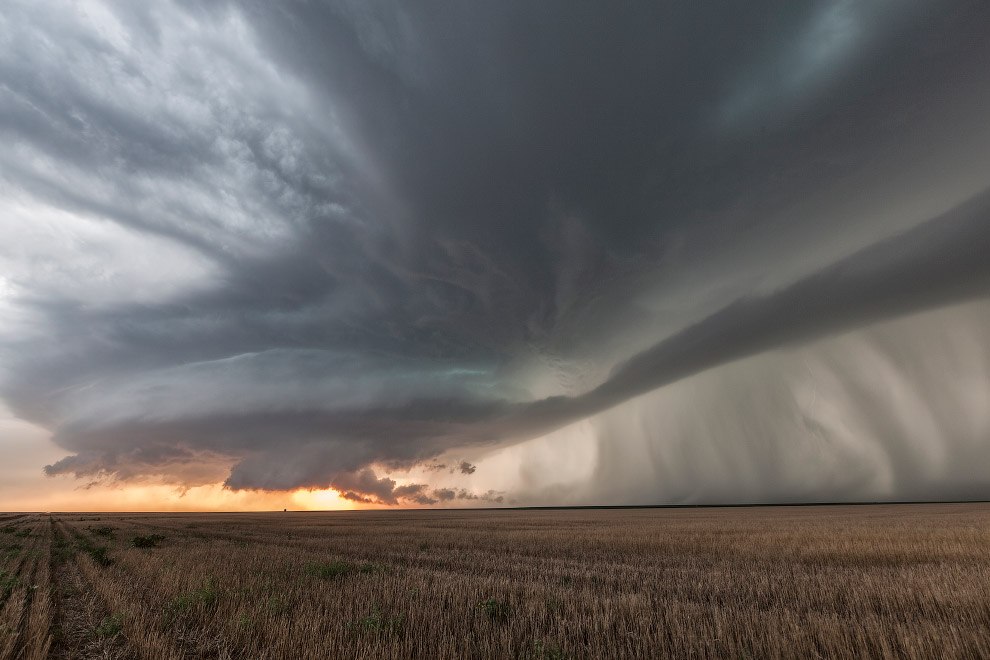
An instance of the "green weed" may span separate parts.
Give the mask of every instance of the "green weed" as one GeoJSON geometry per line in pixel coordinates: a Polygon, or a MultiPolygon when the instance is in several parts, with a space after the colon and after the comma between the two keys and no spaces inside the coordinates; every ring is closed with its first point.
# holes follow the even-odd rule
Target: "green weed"
{"type": "Polygon", "coordinates": [[[105,546],[95,546],[90,539],[77,532],[73,532],[76,539],[76,544],[78,549],[86,553],[99,565],[105,567],[112,564],[113,560],[108,554],[110,549],[105,546]]]}
{"type": "Polygon", "coordinates": [[[346,576],[354,572],[353,565],[345,561],[336,561],[328,563],[310,562],[306,567],[306,573],[322,579],[333,579],[346,576]]]}
{"type": "Polygon", "coordinates": [[[207,579],[203,586],[199,588],[189,590],[175,597],[166,608],[171,612],[184,612],[195,607],[210,607],[214,605],[219,597],[219,593],[211,579],[207,579]]]}
{"type": "Polygon", "coordinates": [[[7,571],[0,570],[0,602],[6,601],[10,596],[15,587],[17,587],[20,583],[20,579],[16,576],[7,571]]]}
{"type": "Polygon", "coordinates": [[[521,656],[524,660],[563,660],[565,656],[559,646],[544,643],[542,640],[534,640],[528,647],[521,656]]]}
{"type": "Polygon", "coordinates": [[[494,621],[502,621],[506,620],[511,612],[511,607],[506,603],[500,602],[492,598],[479,603],[478,606],[484,614],[494,621]]]}
{"type": "Polygon", "coordinates": [[[405,618],[404,614],[392,616],[385,616],[376,605],[373,605],[370,614],[346,625],[348,631],[375,635],[390,634],[398,634],[401,630],[405,618]]]}
{"type": "Polygon", "coordinates": [[[120,635],[123,629],[123,614],[115,614],[110,616],[104,617],[101,623],[94,632],[95,637],[105,639],[112,639],[120,635]]]}

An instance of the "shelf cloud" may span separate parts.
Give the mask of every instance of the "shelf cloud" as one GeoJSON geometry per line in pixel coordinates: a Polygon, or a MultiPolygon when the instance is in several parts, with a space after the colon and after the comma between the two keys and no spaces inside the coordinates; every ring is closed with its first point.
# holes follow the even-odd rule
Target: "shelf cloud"
{"type": "MultiPolygon", "coordinates": [[[[966,469],[987,406],[964,406],[963,421],[930,427],[944,469],[926,472],[925,488],[911,490],[919,462],[889,459],[853,483],[841,478],[857,439],[826,420],[794,426],[806,381],[775,385],[772,374],[793,374],[795,350],[820,366],[819,406],[851,411],[850,390],[867,387],[860,366],[895,344],[926,353],[941,327],[963,331],[974,357],[990,352],[981,311],[990,292],[990,152],[987,9],[983,3],[748,3],[740,8],[631,5],[604,10],[594,2],[518,3],[445,7],[386,2],[243,2],[138,4],[108,1],[36,3],[14,0],[0,18],[0,247],[0,396],[15,415],[45,429],[67,455],[43,470],[89,482],[165,482],[181,488],[220,482],[235,490],[334,489],[354,502],[394,505],[719,501],[988,496],[990,483],[966,469]],[[552,460],[525,458],[535,447],[552,447],[563,460],[592,428],[596,450],[565,488],[552,460]],[[789,444],[812,447],[830,481],[811,491],[789,444]],[[728,383],[744,371],[777,403],[748,407],[728,383]],[[622,492],[627,457],[645,451],[658,459],[622,492]],[[767,486],[727,476],[720,465],[730,455],[767,486]],[[698,382],[706,408],[670,405],[698,382]],[[692,490],[673,477],[681,469],[704,482],[692,490]],[[760,428],[735,442],[725,428],[760,428]],[[697,430],[706,415],[724,425],[697,430]]],[[[912,393],[937,418],[959,400],[934,394],[964,376],[965,365],[944,348],[944,367],[894,365],[882,387],[912,393]]],[[[889,409],[859,422],[861,449],[899,457],[889,409]]]]}

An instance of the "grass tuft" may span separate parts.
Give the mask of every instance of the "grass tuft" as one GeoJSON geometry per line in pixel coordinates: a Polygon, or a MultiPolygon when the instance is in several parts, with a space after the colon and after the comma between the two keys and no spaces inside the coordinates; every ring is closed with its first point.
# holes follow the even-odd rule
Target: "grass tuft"
{"type": "Polygon", "coordinates": [[[350,632],[354,632],[368,634],[377,636],[388,634],[400,634],[405,618],[405,614],[400,614],[392,616],[385,616],[376,605],[372,605],[370,614],[346,625],[346,629],[350,632]]]}
{"type": "Polygon", "coordinates": [[[546,643],[542,640],[537,639],[528,645],[521,657],[524,660],[564,660],[565,656],[559,646],[552,644],[546,643]]]}
{"type": "Polygon", "coordinates": [[[109,548],[105,546],[97,546],[87,537],[76,531],[72,531],[76,541],[77,548],[81,551],[87,554],[99,565],[103,567],[109,566],[113,564],[113,560],[109,555],[109,548]]]}
{"type": "Polygon", "coordinates": [[[18,576],[4,570],[0,570],[0,602],[6,601],[10,596],[15,587],[17,587],[21,582],[18,576]]]}
{"type": "Polygon", "coordinates": [[[123,614],[118,613],[110,616],[104,617],[99,625],[94,632],[95,636],[102,639],[113,639],[120,635],[123,629],[123,614]]]}
{"type": "Polygon", "coordinates": [[[306,573],[322,579],[334,579],[347,576],[356,571],[351,563],[344,561],[322,562],[311,562],[306,565],[306,573]]]}
{"type": "Polygon", "coordinates": [[[198,607],[207,608],[214,606],[219,598],[219,593],[212,579],[208,579],[201,587],[184,592],[174,598],[169,604],[167,608],[170,612],[184,612],[198,607]]]}
{"type": "Polygon", "coordinates": [[[163,535],[159,534],[153,534],[145,536],[134,536],[131,541],[131,546],[138,548],[152,548],[157,547],[167,538],[163,535]]]}
{"type": "Polygon", "coordinates": [[[511,612],[511,607],[506,603],[501,602],[491,598],[486,601],[480,602],[478,606],[484,614],[494,621],[503,621],[507,620],[511,612]]]}

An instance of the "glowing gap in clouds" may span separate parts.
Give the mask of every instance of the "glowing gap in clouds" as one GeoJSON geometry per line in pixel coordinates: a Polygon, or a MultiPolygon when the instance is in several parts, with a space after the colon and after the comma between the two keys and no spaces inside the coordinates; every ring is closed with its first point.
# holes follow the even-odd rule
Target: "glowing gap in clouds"
{"type": "Polygon", "coordinates": [[[351,510],[359,508],[358,503],[342,498],[336,490],[330,489],[319,489],[311,490],[301,489],[292,493],[290,498],[295,507],[307,510],[351,510]]]}

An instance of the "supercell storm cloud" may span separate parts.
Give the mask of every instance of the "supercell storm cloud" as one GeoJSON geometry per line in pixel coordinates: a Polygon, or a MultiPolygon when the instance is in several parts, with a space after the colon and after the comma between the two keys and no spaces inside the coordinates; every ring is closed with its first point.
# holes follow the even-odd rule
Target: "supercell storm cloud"
{"type": "Polygon", "coordinates": [[[67,456],[45,472],[119,484],[159,480],[181,488],[224,481],[231,489],[333,488],[354,501],[391,504],[606,504],[990,497],[990,389],[990,20],[983,2],[640,3],[166,2],[12,2],[0,15],[0,396],[17,416],[48,430],[67,456]]]}

